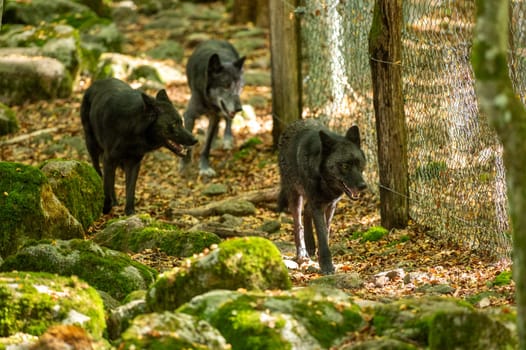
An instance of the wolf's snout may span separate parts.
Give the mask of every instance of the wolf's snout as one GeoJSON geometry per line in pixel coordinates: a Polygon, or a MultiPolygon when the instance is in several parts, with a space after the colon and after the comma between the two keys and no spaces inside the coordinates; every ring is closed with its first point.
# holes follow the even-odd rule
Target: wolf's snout
{"type": "Polygon", "coordinates": [[[358,186],[356,186],[358,190],[362,191],[366,189],[367,187],[366,183],[363,181],[361,181],[361,182],[356,185],[358,186]]]}

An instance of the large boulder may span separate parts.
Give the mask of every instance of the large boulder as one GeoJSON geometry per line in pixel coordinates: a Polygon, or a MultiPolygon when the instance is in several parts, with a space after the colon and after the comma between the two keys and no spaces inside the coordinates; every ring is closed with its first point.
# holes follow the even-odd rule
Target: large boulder
{"type": "MultiPolygon", "coordinates": [[[[373,309],[372,324],[378,336],[392,338],[413,344],[417,344],[423,348],[435,350],[446,349],[515,349],[517,344],[517,338],[506,322],[491,314],[475,310],[469,303],[453,298],[425,297],[419,298],[402,299],[388,304],[377,304],[373,309]]],[[[509,317],[512,326],[514,317],[509,317]]]]}
{"type": "Polygon", "coordinates": [[[72,324],[82,327],[95,339],[101,339],[105,328],[104,308],[100,297],[96,291],[86,283],[75,277],[63,277],[45,273],[23,272],[12,272],[8,273],[0,273],[0,308],[2,316],[0,320],[0,337],[8,337],[17,333],[25,333],[33,335],[43,334],[49,326],[61,324],[72,324]]]}
{"type": "Polygon", "coordinates": [[[3,18],[3,23],[38,25],[43,22],[50,22],[63,20],[71,22],[78,22],[82,18],[91,18],[96,16],[95,12],[86,6],[78,2],[69,0],[33,0],[31,1],[10,1],[5,4],[5,8],[3,18]]]}
{"type": "Polygon", "coordinates": [[[99,244],[112,249],[124,252],[140,252],[146,249],[158,248],[169,255],[183,257],[188,257],[201,252],[214,244],[218,244],[222,241],[218,236],[213,233],[201,231],[193,232],[185,232],[172,225],[156,221],[146,214],[141,214],[113,221],[107,225],[104,229],[98,232],[94,235],[93,240],[99,244]]]}
{"type": "Polygon", "coordinates": [[[33,57],[24,55],[11,54],[6,56],[0,56],[0,102],[7,104],[21,104],[28,101],[33,101],[43,99],[63,98],[67,97],[71,94],[73,82],[71,76],[64,65],[59,61],[53,58],[38,56],[33,57]]]}
{"type": "Polygon", "coordinates": [[[0,256],[5,257],[16,252],[25,242],[32,239],[37,240],[45,238],[60,239],[82,238],[85,234],[82,226],[69,212],[59,199],[55,195],[47,178],[40,170],[34,167],[18,163],[0,162],[0,256]]]}
{"type": "Polygon", "coordinates": [[[122,335],[122,340],[119,345],[119,349],[199,349],[221,350],[232,349],[227,343],[221,334],[207,322],[187,314],[175,313],[166,311],[161,313],[146,314],[137,317],[133,320],[132,324],[122,335]]]}
{"type": "Polygon", "coordinates": [[[143,67],[149,67],[155,71],[155,76],[160,78],[161,82],[165,84],[186,83],[186,78],[183,73],[169,65],[162,62],[153,62],[149,60],[116,53],[103,53],[100,57],[99,66],[97,70],[96,78],[99,79],[113,77],[124,80],[129,80],[135,76],[138,69],[146,70],[143,67]]]}
{"type": "Polygon", "coordinates": [[[0,136],[3,136],[12,133],[16,132],[19,128],[18,121],[16,117],[15,112],[7,106],[1,103],[0,104],[0,136]]]}
{"type": "Polygon", "coordinates": [[[41,165],[41,170],[47,177],[55,194],[58,198],[75,218],[81,223],[85,230],[102,214],[103,201],[104,197],[101,178],[97,173],[92,166],[86,163],[73,160],[51,160],[41,165]]]}
{"type": "Polygon", "coordinates": [[[217,328],[234,349],[328,349],[342,341],[347,334],[359,330],[365,323],[360,313],[360,308],[354,304],[350,296],[336,289],[306,287],[290,291],[264,293],[260,292],[214,291],[196,297],[176,310],[182,313],[188,313],[208,322],[213,326],[217,328]]]}
{"type": "Polygon", "coordinates": [[[287,269],[276,246],[267,239],[256,237],[232,239],[222,242],[218,247],[202,258],[197,258],[189,262],[185,267],[165,272],[151,287],[147,295],[147,301],[150,308],[155,311],[172,310],[196,296],[215,289],[221,289],[236,290],[241,287],[248,290],[291,289],[291,284],[287,269]]]}
{"type": "Polygon", "coordinates": [[[101,247],[90,241],[75,239],[67,241],[60,240],[35,242],[21,249],[18,253],[7,258],[0,266],[0,271],[42,271],[67,276],[75,275],[84,280],[97,289],[107,293],[121,302],[131,291],[146,289],[155,279],[157,272],[146,266],[134,261],[126,254],[101,247]]]}
{"type": "Polygon", "coordinates": [[[19,26],[9,27],[0,37],[0,43],[3,47],[0,51],[0,56],[17,55],[24,55],[32,57],[38,56],[42,56],[54,58],[63,63],[70,75],[74,78],[79,70],[80,60],[80,41],[78,31],[72,27],[68,25],[52,23],[46,23],[37,27],[25,26],[23,27],[19,26]]]}

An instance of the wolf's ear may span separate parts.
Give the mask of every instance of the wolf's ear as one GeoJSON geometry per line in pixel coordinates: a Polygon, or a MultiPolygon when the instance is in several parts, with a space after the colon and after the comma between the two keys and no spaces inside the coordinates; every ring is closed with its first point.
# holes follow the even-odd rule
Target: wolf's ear
{"type": "Polygon", "coordinates": [[[233,63],[234,67],[235,67],[239,70],[242,70],[244,62],[245,62],[246,56],[243,56],[233,63]]]}
{"type": "Polygon", "coordinates": [[[329,134],[323,130],[319,130],[319,135],[321,142],[322,154],[326,154],[330,153],[333,147],[336,143],[336,140],[329,134]]]}
{"type": "Polygon", "coordinates": [[[348,129],[348,130],[345,137],[349,140],[354,143],[359,147],[360,147],[360,135],[358,126],[355,125],[348,129]]]}
{"type": "Polygon", "coordinates": [[[162,90],[159,90],[156,96],[156,100],[158,101],[171,102],[167,94],[165,89],[160,89],[162,90]]]}
{"type": "Polygon", "coordinates": [[[142,114],[140,118],[134,120],[133,125],[133,129],[136,134],[141,134],[154,122],[155,122],[159,114],[158,109],[156,105],[156,100],[152,97],[146,94],[141,92],[141,96],[143,100],[144,104],[144,109],[142,114]]]}
{"type": "Polygon", "coordinates": [[[143,100],[144,104],[144,112],[151,111],[156,109],[156,100],[150,96],[145,93],[141,92],[141,96],[143,100]]]}
{"type": "Polygon", "coordinates": [[[208,72],[211,73],[216,73],[220,72],[223,68],[223,66],[218,55],[219,54],[214,54],[210,56],[208,64],[208,72]]]}

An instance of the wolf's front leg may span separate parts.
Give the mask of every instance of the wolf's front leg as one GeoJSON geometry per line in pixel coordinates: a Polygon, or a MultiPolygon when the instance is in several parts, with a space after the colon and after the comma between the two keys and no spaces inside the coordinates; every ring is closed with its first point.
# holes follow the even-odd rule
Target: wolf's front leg
{"type": "Polygon", "coordinates": [[[234,146],[234,142],[231,127],[232,129],[232,118],[230,117],[226,117],[225,120],[225,127],[223,141],[223,149],[227,150],[231,150],[234,146]]]}
{"type": "Polygon", "coordinates": [[[307,251],[310,256],[314,256],[316,249],[316,245],[313,233],[312,213],[309,206],[307,205],[304,209],[303,219],[304,229],[304,239],[307,251]]]}
{"type": "Polygon", "coordinates": [[[125,215],[133,215],[135,212],[134,205],[136,184],[140,168],[140,164],[142,158],[126,160],[124,164],[125,175],[126,179],[126,196],[125,215]]]}
{"type": "Polygon", "coordinates": [[[203,176],[207,176],[212,177],[216,175],[215,170],[209,166],[209,156],[213,141],[217,133],[219,121],[219,117],[216,115],[211,115],[210,117],[208,129],[206,137],[206,140],[204,148],[201,153],[200,158],[199,169],[199,174],[203,176]]]}
{"type": "Polygon", "coordinates": [[[320,204],[310,204],[310,208],[316,230],[318,243],[318,256],[320,268],[323,274],[330,274],[334,273],[335,269],[332,262],[332,257],[329,248],[328,242],[328,238],[327,225],[324,212],[320,204]]]}
{"type": "MultiPolygon", "coordinates": [[[[184,126],[191,134],[193,131],[194,126],[195,122],[195,119],[199,116],[197,112],[196,112],[191,108],[192,104],[190,104],[190,108],[184,113],[184,126]]],[[[188,148],[186,153],[184,157],[181,159],[180,163],[179,170],[183,172],[186,170],[188,166],[191,162],[192,156],[192,152],[191,148],[188,148]]]]}

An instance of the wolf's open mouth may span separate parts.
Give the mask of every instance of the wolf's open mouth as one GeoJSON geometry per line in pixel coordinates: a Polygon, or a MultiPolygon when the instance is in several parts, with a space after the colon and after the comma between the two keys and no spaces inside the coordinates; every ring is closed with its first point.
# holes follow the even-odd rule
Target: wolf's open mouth
{"type": "Polygon", "coordinates": [[[179,157],[184,157],[186,153],[186,148],[183,146],[168,139],[165,145],[165,146],[179,157]]]}
{"type": "Polygon", "coordinates": [[[347,186],[344,182],[341,182],[345,193],[351,200],[358,200],[360,196],[360,193],[361,191],[354,188],[351,188],[347,186]]]}

